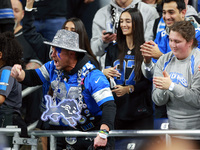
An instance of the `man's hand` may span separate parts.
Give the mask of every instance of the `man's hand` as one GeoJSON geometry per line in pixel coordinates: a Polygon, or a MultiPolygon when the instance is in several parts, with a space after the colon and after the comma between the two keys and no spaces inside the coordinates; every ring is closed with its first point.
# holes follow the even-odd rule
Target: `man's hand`
{"type": "Polygon", "coordinates": [[[120,97],[128,93],[129,91],[129,86],[125,86],[117,85],[113,88],[116,88],[111,91],[115,93],[116,93],[117,97],[120,97]]]}
{"type": "Polygon", "coordinates": [[[115,40],[116,40],[116,33],[109,34],[109,33],[104,35],[105,32],[106,34],[106,32],[104,29],[102,32],[102,39],[104,43],[109,43],[115,40]]]}
{"type": "Polygon", "coordinates": [[[31,9],[33,8],[33,5],[35,0],[27,0],[26,3],[26,8],[31,9]]]}
{"type": "Polygon", "coordinates": [[[114,67],[113,67],[106,69],[103,70],[103,74],[108,78],[119,77],[122,75],[116,70],[116,66],[114,67]]]}
{"type": "Polygon", "coordinates": [[[12,67],[11,72],[11,76],[16,79],[16,80],[20,82],[24,80],[25,76],[25,74],[24,70],[23,70],[21,65],[17,64],[16,64],[12,67]]]}
{"type": "Polygon", "coordinates": [[[160,51],[157,44],[153,41],[148,41],[150,42],[145,42],[144,44],[139,47],[141,48],[140,51],[141,51],[143,56],[145,60],[143,61],[147,61],[144,63],[149,63],[151,58],[157,59],[162,55],[162,51],[161,53],[160,51]]]}
{"type": "Polygon", "coordinates": [[[198,67],[200,72],[200,65],[198,67]]]}
{"type": "Polygon", "coordinates": [[[169,75],[166,71],[165,69],[163,72],[163,76],[165,77],[154,77],[153,80],[153,84],[155,84],[155,87],[163,90],[168,90],[172,82],[169,75]]]}
{"type": "Polygon", "coordinates": [[[102,147],[106,146],[107,142],[107,138],[105,139],[101,138],[98,134],[97,136],[94,140],[94,148],[96,149],[98,147],[102,147]]]}

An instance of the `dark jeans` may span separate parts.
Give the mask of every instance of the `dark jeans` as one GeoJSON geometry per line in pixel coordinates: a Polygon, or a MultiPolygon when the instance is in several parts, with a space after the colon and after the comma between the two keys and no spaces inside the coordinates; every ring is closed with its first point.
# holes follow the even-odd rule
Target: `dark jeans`
{"type": "Polygon", "coordinates": [[[62,17],[58,18],[47,19],[41,20],[43,19],[39,20],[35,20],[34,25],[36,28],[37,32],[38,32],[43,35],[43,37],[49,41],[52,41],[54,37],[57,32],[57,31],[61,29],[63,25],[66,20],[66,18],[62,17]]]}

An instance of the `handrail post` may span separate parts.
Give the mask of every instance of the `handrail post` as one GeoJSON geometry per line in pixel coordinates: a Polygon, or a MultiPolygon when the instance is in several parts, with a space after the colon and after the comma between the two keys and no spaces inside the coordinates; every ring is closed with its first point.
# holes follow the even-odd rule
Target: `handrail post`
{"type": "Polygon", "coordinates": [[[171,138],[169,134],[166,134],[166,147],[170,147],[171,145],[171,138]]]}
{"type": "Polygon", "coordinates": [[[55,136],[51,135],[50,136],[50,150],[56,150],[56,140],[55,136]]]}
{"type": "Polygon", "coordinates": [[[13,142],[13,150],[19,150],[20,145],[17,143],[15,139],[20,138],[19,133],[17,132],[14,133],[13,142]]]}
{"type": "MultiPolygon", "coordinates": [[[[31,145],[31,150],[37,150],[37,145],[31,145]]],[[[35,136],[33,135],[31,135],[31,139],[35,139],[35,136]]]]}

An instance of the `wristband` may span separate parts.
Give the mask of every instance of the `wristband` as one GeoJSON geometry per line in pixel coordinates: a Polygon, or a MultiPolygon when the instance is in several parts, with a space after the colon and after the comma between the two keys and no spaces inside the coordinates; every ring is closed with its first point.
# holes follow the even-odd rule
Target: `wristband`
{"type": "Polygon", "coordinates": [[[98,132],[98,134],[101,138],[105,139],[109,136],[107,134],[101,133],[98,132]]]}
{"type": "Polygon", "coordinates": [[[33,8],[29,9],[30,8],[25,7],[25,11],[29,11],[29,12],[33,10],[33,8]]]}
{"type": "Polygon", "coordinates": [[[98,133],[98,134],[101,138],[106,139],[108,137],[109,131],[108,131],[105,129],[101,129],[98,133]]]}
{"type": "Polygon", "coordinates": [[[169,91],[173,91],[174,87],[175,86],[173,82],[172,82],[169,88],[169,91]]]}

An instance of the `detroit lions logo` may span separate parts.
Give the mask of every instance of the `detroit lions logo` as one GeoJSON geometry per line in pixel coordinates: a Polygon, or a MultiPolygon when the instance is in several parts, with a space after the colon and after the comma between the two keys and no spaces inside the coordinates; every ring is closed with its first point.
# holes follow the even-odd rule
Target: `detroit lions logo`
{"type": "Polygon", "coordinates": [[[181,83],[181,85],[185,86],[183,87],[188,87],[188,85],[187,81],[183,76],[182,74],[174,72],[170,72],[170,78],[172,81],[173,82],[177,84],[181,83]]]}
{"type": "Polygon", "coordinates": [[[43,113],[41,117],[42,120],[47,121],[49,117],[49,119],[54,122],[59,122],[60,120],[61,119],[64,124],[65,122],[65,124],[73,127],[77,125],[77,121],[80,120],[81,116],[81,112],[75,100],[71,99],[63,99],[57,106],[53,106],[51,105],[53,101],[52,97],[49,95],[45,95],[46,105],[46,111],[44,112],[43,113]]]}

